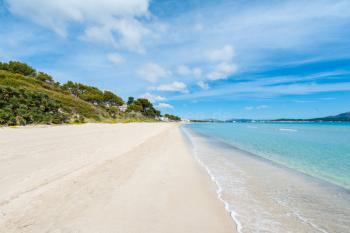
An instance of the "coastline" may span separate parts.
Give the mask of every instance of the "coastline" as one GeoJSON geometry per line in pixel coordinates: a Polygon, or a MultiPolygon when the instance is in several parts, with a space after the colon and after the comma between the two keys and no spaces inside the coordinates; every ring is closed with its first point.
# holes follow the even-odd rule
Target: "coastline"
{"type": "MultiPolygon", "coordinates": [[[[330,188],[339,190],[341,192],[346,192],[350,194],[350,189],[339,184],[333,182],[322,177],[317,176],[309,174],[301,170],[297,170],[296,168],[291,167],[286,164],[269,159],[261,156],[255,153],[238,147],[218,137],[210,135],[206,135],[202,133],[189,129],[191,133],[196,135],[200,137],[205,137],[209,138],[213,141],[215,141],[215,144],[221,146],[225,147],[230,150],[234,151],[239,154],[243,154],[246,156],[250,157],[255,160],[261,161],[261,162],[280,169],[286,170],[294,176],[299,176],[310,181],[310,182],[314,182],[318,183],[322,186],[329,186],[330,188]]],[[[187,131],[188,137],[191,137],[187,131]]],[[[281,130],[287,130],[286,128],[281,130]]],[[[187,129],[183,129],[186,131],[187,129]]]]}
{"type": "MultiPolygon", "coordinates": [[[[323,129],[324,124],[314,124],[310,126],[305,126],[304,124],[294,123],[286,125],[278,123],[276,127],[267,127],[275,124],[261,124],[257,123],[253,124],[246,123],[242,124],[235,124],[237,127],[230,128],[227,132],[234,129],[231,135],[225,135],[215,132],[211,133],[195,129],[194,125],[187,128],[194,128],[196,132],[205,137],[211,136],[215,141],[220,141],[224,145],[229,145],[232,149],[253,157],[257,159],[266,161],[275,165],[311,177],[322,182],[333,185],[345,190],[350,191],[349,175],[345,175],[348,173],[350,166],[345,157],[350,149],[347,142],[348,134],[346,134],[347,128],[341,128],[347,124],[330,124],[334,129],[323,129]],[[326,139],[323,135],[335,135],[326,139]],[[265,132],[266,136],[262,137],[265,129],[269,132],[265,132]],[[269,137],[274,133],[274,137],[269,137]]],[[[232,124],[227,125],[232,127],[232,124]]]]}
{"type": "Polygon", "coordinates": [[[202,162],[200,158],[199,157],[198,152],[196,148],[195,143],[191,135],[188,130],[183,127],[181,127],[183,133],[191,145],[192,151],[193,151],[193,155],[197,161],[206,171],[210,177],[213,182],[214,182],[216,186],[216,190],[217,198],[224,204],[225,208],[225,209],[230,215],[235,224],[236,228],[237,233],[242,233],[242,225],[237,216],[238,214],[233,208],[223,197],[223,189],[220,184],[219,182],[212,173],[208,166],[202,162]]]}
{"type": "Polygon", "coordinates": [[[189,128],[188,132],[195,145],[199,159],[219,184],[222,197],[228,208],[234,210],[236,216],[242,227],[241,232],[253,232],[259,230],[270,232],[343,232],[350,227],[350,222],[346,217],[350,212],[350,195],[349,191],[339,186],[284,166],[233,146],[213,136],[204,135],[189,128]]]}
{"type": "Polygon", "coordinates": [[[215,185],[209,178],[205,171],[196,161],[180,129],[179,124],[165,123],[132,123],[115,125],[107,124],[68,125],[63,127],[3,128],[0,132],[0,142],[2,150],[0,154],[0,207],[0,232],[6,232],[194,232],[234,232],[235,227],[223,205],[215,196],[215,185]]]}

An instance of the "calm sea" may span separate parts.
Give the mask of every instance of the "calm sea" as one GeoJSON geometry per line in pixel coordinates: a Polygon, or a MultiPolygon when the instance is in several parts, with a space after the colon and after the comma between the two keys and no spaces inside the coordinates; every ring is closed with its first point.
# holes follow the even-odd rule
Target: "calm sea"
{"type": "Polygon", "coordinates": [[[200,123],[187,125],[184,128],[191,141],[198,158],[219,186],[219,196],[226,204],[238,226],[240,232],[350,232],[350,124],[346,123],[200,123]]]}

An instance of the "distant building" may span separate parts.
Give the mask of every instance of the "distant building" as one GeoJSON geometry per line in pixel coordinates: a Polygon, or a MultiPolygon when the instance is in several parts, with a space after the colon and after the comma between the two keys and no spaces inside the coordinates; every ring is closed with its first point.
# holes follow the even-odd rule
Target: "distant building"
{"type": "Polygon", "coordinates": [[[169,119],[166,117],[161,116],[160,118],[159,116],[159,120],[163,121],[164,122],[169,122],[169,119]]]}
{"type": "Polygon", "coordinates": [[[123,105],[118,107],[121,112],[125,112],[126,111],[128,106],[125,104],[123,105]]]}

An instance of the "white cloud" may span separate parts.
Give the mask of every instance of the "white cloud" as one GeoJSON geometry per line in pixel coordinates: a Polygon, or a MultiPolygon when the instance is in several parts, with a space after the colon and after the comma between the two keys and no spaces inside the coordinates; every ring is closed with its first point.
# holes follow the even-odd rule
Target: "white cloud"
{"type": "Polygon", "coordinates": [[[225,45],[223,48],[214,50],[208,51],[206,53],[207,58],[211,61],[218,62],[228,62],[232,60],[234,55],[234,50],[232,46],[230,45],[225,45]]]}
{"type": "Polygon", "coordinates": [[[337,98],[330,97],[326,97],[324,98],[320,98],[320,100],[327,100],[325,101],[331,100],[335,100],[337,98]]]}
{"type": "Polygon", "coordinates": [[[88,41],[105,43],[110,44],[117,48],[126,48],[132,51],[138,52],[142,53],[144,50],[141,44],[142,38],[149,33],[149,30],[136,20],[134,19],[119,19],[117,20],[112,20],[101,27],[102,26],[93,26],[86,28],[85,32],[82,38],[88,41]],[[117,34],[117,36],[114,35],[117,34]]]}
{"type": "Polygon", "coordinates": [[[185,65],[180,65],[177,69],[177,73],[182,76],[195,76],[193,77],[197,78],[201,77],[202,73],[202,70],[200,68],[196,67],[192,69],[185,65]]]}
{"type": "Polygon", "coordinates": [[[188,92],[187,87],[185,83],[175,81],[169,84],[164,84],[157,87],[153,87],[152,89],[160,91],[171,92],[179,92],[184,93],[188,92]]]}
{"type": "Polygon", "coordinates": [[[117,53],[111,53],[107,55],[107,58],[111,63],[116,64],[122,63],[124,61],[124,57],[117,53]]]}
{"type": "Polygon", "coordinates": [[[141,47],[140,43],[147,30],[140,22],[137,18],[146,17],[150,14],[148,10],[149,4],[149,0],[99,0],[98,3],[93,0],[61,0],[57,1],[39,0],[6,0],[11,13],[28,19],[38,24],[51,29],[64,38],[67,36],[70,25],[77,24],[85,28],[85,33],[84,38],[89,40],[100,41],[111,43],[117,46],[139,51],[141,47]]]}
{"type": "Polygon", "coordinates": [[[148,92],[144,94],[139,97],[144,98],[149,100],[149,101],[153,103],[161,101],[165,101],[166,99],[166,98],[161,96],[152,94],[148,92]]]}
{"type": "Polygon", "coordinates": [[[203,81],[199,81],[198,83],[197,81],[197,84],[200,88],[204,90],[208,90],[209,88],[209,87],[208,83],[207,83],[203,81]]]}
{"type": "Polygon", "coordinates": [[[173,106],[167,103],[160,103],[156,106],[159,108],[173,108],[173,106]]]}
{"type": "Polygon", "coordinates": [[[191,72],[190,68],[188,68],[188,67],[184,65],[180,65],[177,69],[177,72],[179,75],[186,76],[192,73],[191,72]]]}
{"type": "Polygon", "coordinates": [[[208,80],[214,81],[219,80],[226,79],[231,75],[237,71],[237,65],[232,62],[232,60],[234,56],[234,50],[232,46],[230,45],[225,45],[223,48],[214,50],[207,51],[206,54],[207,59],[213,64],[206,76],[208,80]]]}
{"type": "Polygon", "coordinates": [[[266,105],[260,105],[255,108],[259,110],[260,109],[265,109],[269,107],[266,105]]]}
{"type": "Polygon", "coordinates": [[[229,75],[230,75],[234,74],[237,70],[238,69],[236,64],[223,62],[215,66],[214,67],[212,71],[207,75],[208,80],[216,80],[227,79],[229,75]]]}
{"type": "Polygon", "coordinates": [[[171,73],[163,68],[158,64],[150,62],[152,63],[148,63],[138,69],[137,72],[138,76],[143,79],[149,82],[157,82],[160,78],[164,78],[168,76],[171,73]]]}
{"type": "Polygon", "coordinates": [[[246,81],[223,85],[219,87],[213,88],[207,91],[202,91],[180,96],[176,98],[171,98],[174,100],[182,100],[193,99],[208,98],[214,96],[219,97],[230,97],[239,99],[256,98],[271,98],[279,96],[292,95],[304,95],[316,93],[336,92],[343,91],[350,91],[350,82],[345,81],[337,83],[323,83],[315,82],[315,80],[328,77],[320,74],[313,75],[299,76],[289,76],[267,77],[246,81]]]}
{"type": "Polygon", "coordinates": [[[192,71],[193,75],[197,78],[198,78],[202,76],[202,70],[199,68],[194,68],[192,71]]]}
{"type": "Polygon", "coordinates": [[[266,105],[260,105],[258,106],[249,106],[245,107],[245,111],[246,110],[250,111],[255,109],[256,110],[265,109],[269,107],[266,105]]]}

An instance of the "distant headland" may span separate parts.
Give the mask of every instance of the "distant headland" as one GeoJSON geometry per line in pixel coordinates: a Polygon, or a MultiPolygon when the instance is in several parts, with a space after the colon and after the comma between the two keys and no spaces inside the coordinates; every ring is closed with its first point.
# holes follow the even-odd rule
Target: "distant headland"
{"type": "Polygon", "coordinates": [[[227,120],[210,119],[196,120],[191,120],[191,122],[198,122],[196,123],[205,122],[214,122],[223,123],[228,122],[226,123],[239,122],[243,123],[260,122],[350,122],[350,112],[347,112],[336,115],[323,117],[315,118],[304,119],[300,118],[290,118],[270,119],[265,120],[247,119],[235,119],[235,118],[227,120]]]}

